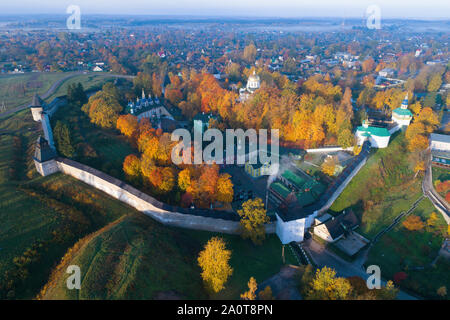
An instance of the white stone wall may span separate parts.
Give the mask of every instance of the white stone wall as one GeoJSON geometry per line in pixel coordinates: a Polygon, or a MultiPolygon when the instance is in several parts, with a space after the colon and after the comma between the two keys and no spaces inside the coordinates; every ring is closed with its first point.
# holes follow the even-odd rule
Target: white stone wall
{"type": "Polygon", "coordinates": [[[41,163],[35,160],[34,161],[36,168],[36,170],[43,176],[45,176],[50,175],[59,171],[60,171],[59,167],[56,161],[54,160],[52,160],[41,163]]]}
{"type": "Polygon", "coordinates": [[[305,222],[306,224],[306,219],[304,218],[296,220],[284,222],[276,213],[277,222],[276,227],[276,233],[283,244],[287,244],[291,242],[299,242],[303,241],[305,229],[306,229],[305,222]]]}
{"type": "MultiPolygon", "coordinates": [[[[370,143],[371,141],[372,147],[379,148],[385,148],[389,145],[390,136],[384,137],[377,136],[371,135],[369,138],[370,143]]],[[[356,132],[357,144],[361,145],[366,141],[367,137],[362,135],[359,131],[356,132]]]]}
{"type": "MultiPolygon", "coordinates": [[[[156,207],[153,204],[138,196],[141,192],[122,182],[118,185],[101,178],[94,169],[90,168],[91,173],[62,161],[57,161],[60,171],[86,183],[133,207],[163,224],[178,227],[200,230],[233,234],[239,233],[239,222],[187,214],[169,211],[156,207]],[[126,190],[134,190],[132,193],[126,190]]],[[[266,227],[266,233],[275,233],[275,228],[273,224],[268,224],[266,227]]]]}

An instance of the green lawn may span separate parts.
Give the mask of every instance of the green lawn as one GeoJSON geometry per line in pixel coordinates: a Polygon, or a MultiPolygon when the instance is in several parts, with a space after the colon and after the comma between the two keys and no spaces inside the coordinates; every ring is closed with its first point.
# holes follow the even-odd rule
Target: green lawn
{"type": "Polygon", "coordinates": [[[67,91],[69,85],[73,84],[82,83],[84,90],[88,91],[95,90],[100,90],[104,83],[108,81],[113,81],[113,77],[108,77],[104,75],[92,74],[83,74],[81,75],[75,76],[71,78],[66,81],[60,86],[58,88],[51,96],[46,99],[47,102],[51,102],[55,98],[59,96],[66,95],[67,91]]]}
{"type": "Polygon", "coordinates": [[[331,208],[332,211],[339,212],[349,207],[351,207],[362,223],[358,231],[369,239],[373,238],[376,234],[389,225],[395,217],[399,215],[402,211],[408,210],[411,206],[422,194],[421,187],[421,177],[414,178],[414,173],[411,169],[405,148],[404,134],[399,134],[390,143],[389,147],[384,149],[375,149],[370,156],[366,164],[353,179],[334,203],[331,208]]]}
{"type": "MultiPolygon", "coordinates": [[[[80,243],[65,262],[61,270],[65,270],[67,265],[74,264],[80,266],[82,273],[81,292],[67,290],[65,284],[66,275],[63,271],[54,273],[43,297],[45,299],[152,299],[167,296],[191,299],[204,299],[208,298],[200,275],[201,271],[196,260],[205,243],[213,236],[221,236],[226,242],[227,246],[232,252],[230,263],[234,270],[233,274],[223,291],[210,297],[214,299],[239,299],[240,294],[246,290],[248,280],[252,276],[261,282],[279,271],[282,265],[281,254],[281,244],[275,235],[270,236],[262,246],[255,246],[237,236],[212,234],[207,232],[180,229],[163,226],[140,214],[133,214],[114,223],[80,243]]],[[[294,265],[294,259],[289,250],[286,250],[286,262],[294,265]]]]}
{"type": "Polygon", "coordinates": [[[143,215],[135,212],[124,219],[120,219],[79,243],[80,249],[73,249],[60,272],[53,275],[42,299],[150,299],[159,297],[163,295],[174,295],[179,298],[198,299],[206,297],[203,288],[198,268],[195,263],[193,254],[200,245],[186,236],[183,232],[165,227],[143,215]],[[68,290],[65,284],[67,275],[64,271],[69,264],[75,264],[80,266],[82,274],[81,290],[68,290]]]}
{"type": "MultiPolygon", "coordinates": [[[[186,230],[189,237],[196,239],[204,245],[211,237],[216,236],[222,237],[225,241],[228,249],[232,250],[232,255],[229,263],[233,267],[234,271],[224,290],[212,296],[211,299],[239,299],[240,294],[248,289],[247,284],[249,278],[253,276],[259,284],[279,271],[282,265],[282,244],[276,235],[269,235],[262,246],[255,246],[248,240],[244,240],[237,236],[209,233],[211,232],[192,231],[186,230]]],[[[286,247],[285,252],[286,264],[298,265],[298,264],[290,249],[286,247]]]]}
{"type": "Polygon", "coordinates": [[[71,105],[62,106],[52,117],[52,126],[55,126],[56,121],[60,120],[68,124],[71,134],[72,142],[76,151],[75,160],[105,172],[120,179],[123,179],[122,165],[126,156],[132,153],[138,153],[131,146],[129,140],[114,129],[103,129],[91,123],[88,117],[83,113],[79,107],[75,107],[71,105]]]}
{"type": "MultiPolygon", "coordinates": [[[[39,123],[33,121],[29,110],[24,110],[0,120],[0,222],[2,226],[0,231],[0,291],[6,273],[15,269],[13,258],[20,256],[30,247],[40,241],[52,241],[55,232],[61,232],[68,226],[78,226],[73,221],[77,213],[76,207],[82,208],[84,219],[88,219],[91,228],[98,228],[126,213],[129,208],[118,202],[111,202],[111,198],[75,180],[63,175],[56,175],[45,178],[39,176],[36,172],[32,159],[36,138],[42,133],[39,123]],[[95,202],[85,204],[82,195],[90,195],[96,198],[95,202]],[[60,191],[44,192],[49,185],[60,186],[60,191]],[[17,137],[23,142],[20,150],[15,150],[14,141],[17,137]],[[17,174],[11,175],[12,168],[17,168],[17,174]],[[38,192],[34,192],[30,187],[35,187],[38,192]],[[73,212],[68,208],[76,208],[73,212]]],[[[32,265],[29,270],[34,276],[27,278],[22,288],[15,293],[14,298],[30,298],[34,296],[46,280],[51,269],[77,237],[82,236],[89,228],[79,229],[74,228],[74,233],[78,230],[78,234],[72,234],[60,243],[51,243],[46,248],[47,252],[41,255],[40,260],[32,265]]]]}
{"type": "Polygon", "coordinates": [[[34,94],[37,93],[40,95],[44,94],[50,88],[53,83],[66,76],[67,76],[67,73],[26,73],[28,74],[6,75],[0,75],[0,103],[5,102],[7,109],[10,109],[30,102],[34,94]]]}
{"type": "Polygon", "coordinates": [[[379,241],[372,248],[369,254],[367,265],[375,264],[380,266],[383,277],[393,279],[396,272],[405,271],[408,275],[408,279],[403,282],[401,286],[412,290],[425,297],[432,298],[437,298],[436,293],[438,287],[445,285],[450,289],[450,276],[448,272],[449,263],[440,258],[436,267],[429,267],[430,263],[435,259],[442,244],[444,238],[447,232],[447,224],[428,199],[424,199],[415,210],[412,214],[420,216],[424,222],[427,220],[432,212],[437,212],[439,219],[435,226],[426,226],[423,230],[417,231],[409,231],[400,223],[393,229],[381,237],[379,241]],[[425,270],[410,271],[416,267],[425,267],[425,270]],[[444,264],[448,266],[446,270],[440,267],[444,264]],[[435,274],[431,278],[430,274],[435,274]],[[441,270],[443,272],[438,275],[441,270]]]}

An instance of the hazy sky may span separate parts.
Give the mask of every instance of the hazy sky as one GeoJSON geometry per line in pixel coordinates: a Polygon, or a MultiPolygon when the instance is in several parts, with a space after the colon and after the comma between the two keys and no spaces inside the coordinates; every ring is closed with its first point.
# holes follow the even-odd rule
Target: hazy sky
{"type": "Polygon", "coordinates": [[[194,15],[237,16],[304,17],[364,17],[365,10],[369,5],[376,4],[381,8],[382,18],[450,18],[450,0],[315,0],[16,0],[12,1],[0,0],[0,14],[23,13],[40,13],[65,14],[66,8],[71,4],[79,5],[82,13],[115,14],[175,15],[194,15]]]}

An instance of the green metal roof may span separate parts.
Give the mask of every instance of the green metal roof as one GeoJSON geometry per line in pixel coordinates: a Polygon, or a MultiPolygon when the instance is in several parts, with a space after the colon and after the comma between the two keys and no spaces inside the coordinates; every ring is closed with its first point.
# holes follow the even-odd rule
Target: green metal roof
{"type": "Polygon", "coordinates": [[[384,137],[390,136],[390,135],[389,131],[385,128],[377,127],[372,127],[370,126],[366,128],[362,126],[357,127],[357,131],[362,133],[363,136],[368,136],[370,135],[384,137]]]}
{"type": "Polygon", "coordinates": [[[301,189],[305,182],[305,180],[295,174],[291,171],[290,170],[286,170],[282,175],[282,177],[294,184],[297,187],[301,189]]]}
{"type": "Polygon", "coordinates": [[[270,188],[276,192],[277,193],[284,198],[286,198],[291,192],[289,189],[282,184],[278,182],[275,182],[270,185],[270,188]]]}
{"type": "Polygon", "coordinates": [[[311,192],[300,192],[296,194],[296,197],[298,201],[302,206],[306,206],[316,201],[316,199],[311,192]]]}
{"type": "Polygon", "coordinates": [[[413,114],[412,113],[409,109],[397,108],[393,110],[393,112],[401,116],[411,116],[412,118],[413,114]]]}

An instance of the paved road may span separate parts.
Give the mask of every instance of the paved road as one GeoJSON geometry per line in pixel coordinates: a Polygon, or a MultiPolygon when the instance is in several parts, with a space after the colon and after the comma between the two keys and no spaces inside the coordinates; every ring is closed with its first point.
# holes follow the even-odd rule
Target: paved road
{"type": "Polygon", "coordinates": [[[441,213],[447,224],[450,224],[450,208],[448,204],[439,194],[434,188],[432,181],[432,179],[431,154],[427,161],[426,168],[424,178],[422,184],[422,189],[425,196],[428,197],[438,211],[441,213]]]}
{"type": "MultiPolygon", "coordinates": [[[[53,83],[51,87],[45,93],[40,96],[42,99],[46,99],[52,95],[64,82],[76,76],[87,74],[94,74],[97,76],[108,77],[112,77],[128,79],[132,79],[136,76],[126,75],[120,75],[105,73],[89,73],[79,72],[75,72],[69,74],[53,83]]],[[[22,105],[6,111],[0,114],[0,118],[3,118],[20,111],[25,109],[29,106],[28,102],[27,104],[22,105]]]]}
{"type": "MultiPolygon", "coordinates": [[[[353,263],[346,261],[328,250],[324,246],[311,239],[307,239],[304,243],[303,247],[308,253],[318,267],[326,266],[331,267],[336,270],[337,275],[343,277],[358,276],[366,280],[369,276],[365,271],[363,264],[365,260],[365,252],[361,252],[359,257],[353,263]]],[[[416,300],[419,299],[403,291],[399,291],[397,299],[402,300],[416,300]]],[[[385,285],[386,281],[382,280],[382,285],[385,285]]]]}

